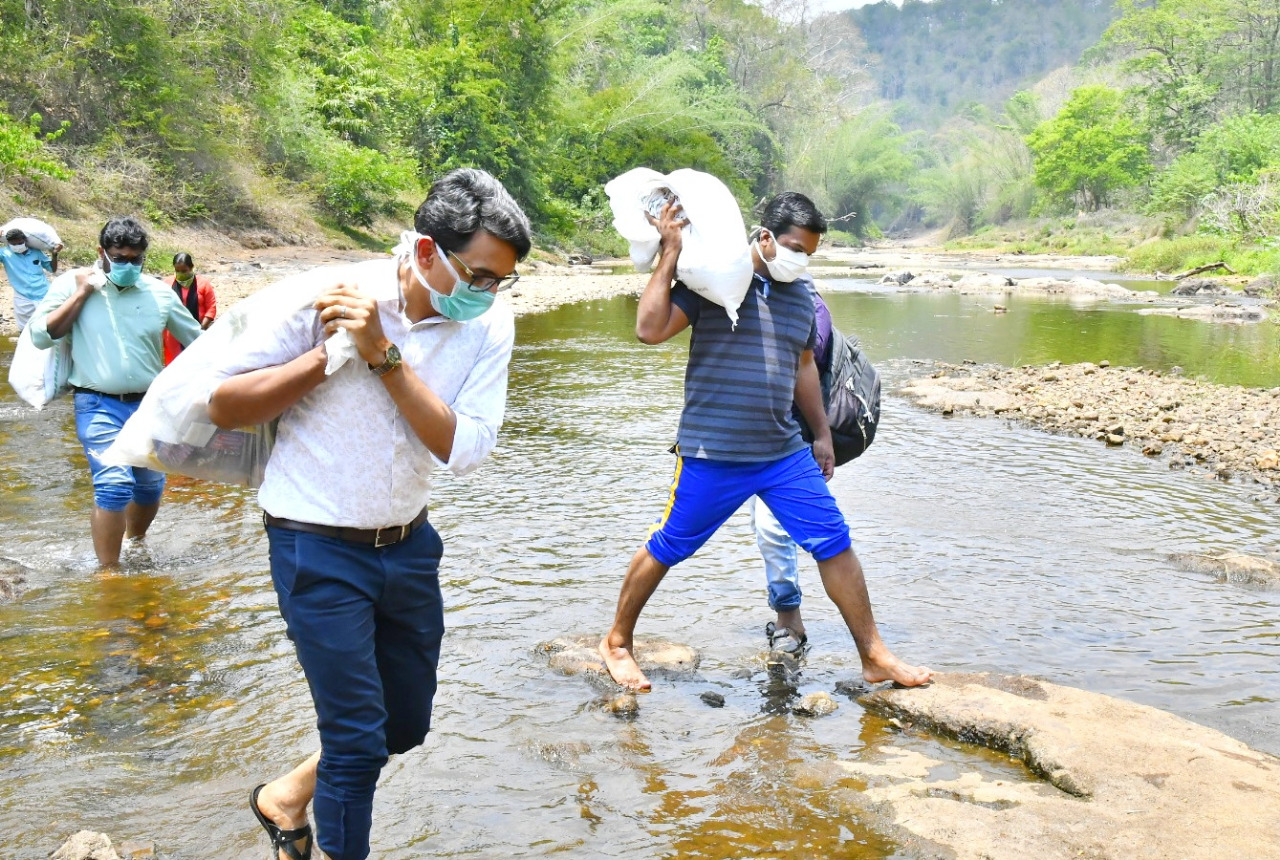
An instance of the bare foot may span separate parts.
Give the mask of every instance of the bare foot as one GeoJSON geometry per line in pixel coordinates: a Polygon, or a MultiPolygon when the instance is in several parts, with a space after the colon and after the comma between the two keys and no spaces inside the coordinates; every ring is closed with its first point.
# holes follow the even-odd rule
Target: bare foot
{"type": "Polygon", "coordinates": [[[637,691],[647,691],[651,689],[651,683],[641,670],[628,647],[609,645],[609,637],[604,637],[597,648],[604,662],[606,669],[614,681],[625,689],[637,691]]]}
{"type": "Polygon", "coordinates": [[[919,686],[929,682],[932,677],[932,672],[929,668],[912,666],[903,662],[885,648],[878,653],[863,660],[863,679],[869,683],[876,683],[890,681],[905,687],[919,686]]]}
{"type": "MultiPolygon", "coordinates": [[[[282,830],[286,831],[300,829],[308,824],[306,810],[309,799],[297,796],[286,786],[282,786],[282,781],[279,780],[265,784],[257,795],[256,801],[259,812],[282,830]]],[[[295,840],[294,844],[300,853],[304,851],[309,837],[295,840]]],[[[283,850],[277,853],[279,860],[290,860],[283,850]]]]}

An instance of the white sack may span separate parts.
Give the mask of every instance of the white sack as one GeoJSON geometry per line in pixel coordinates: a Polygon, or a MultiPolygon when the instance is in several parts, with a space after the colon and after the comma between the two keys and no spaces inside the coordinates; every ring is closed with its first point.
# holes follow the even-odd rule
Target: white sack
{"type": "Polygon", "coordinates": [[[11,229],[19,229],[25,234],[30,246],[46,253],[52,253],[54,248],[63,244],[56,230],[44,221],[31,217],[16,217],[0,227],[0,240],[11,229]]]}
{"type": "Polygon", "coordinates": [[[630,244],[630,254],[637,271],[650,271],[658,253],[660,238],[657,230],[644,216],[648,209],[656,216],[660,209],[664,190],[677,198],[689,223],[683,230],[682,250],[677,265],[677,277],[696,293],[725,308],[733,322],[737,322],[737,310],[749,289],[752,277],[752,263],[743,220],[737,202],[727,187],[714,176],[690,169],[680,169],[666,176],[647,168],[635,168],[604,185],[614,216],[613,225],[630,244]]]}
{"type": "MultiPolygon", "coordinates": [[[[215,377],[215,369],[223,364],[223,357],[264,327],[275,328],[301,309],[310,308],[320,294],[340,284],[354,286],[380,302],[398,295],[398,284],[393,280],[381,283],[360,283],[357,266],[332,266],[293,275],[245,299],[219,315],[215,323],[182,352],[154,380],[134,415],[127,421],[114,443],[103,453],[103,462],[115,465],[139,466],[203,479],[255,487],[260,486],[275,437],[275,422],[231,430],[219,429],[210,419],[206,403],[221,379],[215,377]]],[[[326,340],[328,376],[359,354],[349,334],[342,329],[326,340]]]]}
{"type": "Polygon", "coordinates": [[[33,343],[29,325],[20,334],[8,375],[8,381],[20,398],[37,409],[42,409],[46,404],[68,392],[70,388],[68,378],[71,367],[71,336],[67,335],[57,341],[49,349],[40,349],[33,343]]]}

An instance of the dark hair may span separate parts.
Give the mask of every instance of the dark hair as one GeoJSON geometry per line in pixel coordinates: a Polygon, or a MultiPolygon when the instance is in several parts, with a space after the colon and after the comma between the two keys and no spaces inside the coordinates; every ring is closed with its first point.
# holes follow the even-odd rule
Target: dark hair
{"type": "Polygon", "coordinates": [[[481,169],[460,168],[449,172],[433,183],[425,200],[416,212],[414,223],[418,234],[430,236],[446,251],[458,252],[467,246],[475,233],[482,229],[513,246],[519,259],[523,259],[531,250],[531,229],[529,221],[519,206],[497,179],[481,169]]]}
{"type": "Polygon", "coordinates": [[[827,221],[810,198],[797,192],[787,191],[777,195],[766,203],[761,219],[761,225],[776,237],[783,235],[793,227],[799,227],[820,235],[826,233],[828,229],[827,221]]]}
{"type": "Polygon", "coordinates": [[[118,248],[128,248],[145,251],[149,245],[149,241],[146,230],[138,220],[131,216],[118,216],[110,219],[103,227],[99,235],[99,246],[103,249],[118,248]]]}
{"type": "Polygon", "coordinates": [[[185,265],[194,269],[194,261],[191,255],[186,252],[178,252],[173,259],[173,266],[185,265]]]}
{"type": "Polygon", "coordinates": [[[12,244],[20,244],[26,242],[27,238],[25,234],[21,229],[13,228],[6,232],[5,237],[6,242],[12,244]]]}

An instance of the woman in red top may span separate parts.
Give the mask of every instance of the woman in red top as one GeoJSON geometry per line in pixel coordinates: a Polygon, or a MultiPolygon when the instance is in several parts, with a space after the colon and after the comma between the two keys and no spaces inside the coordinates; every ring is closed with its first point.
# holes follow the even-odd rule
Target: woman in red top
{"type": "MultiPolygon", "coordinates": [[[[213,323],[216,316],[216,299],[213,288],[207,277],[194,274],[194,262],[190,253],[180,252],[173,259],[174,275],[168,277],[164,280],[177,294],[180,300],[200,323],[202,329],[206,329],[213,323]]],[[[182,351],[182,344],[166,331],[164,335],[165,362],[167,366],[182,351]]]]}

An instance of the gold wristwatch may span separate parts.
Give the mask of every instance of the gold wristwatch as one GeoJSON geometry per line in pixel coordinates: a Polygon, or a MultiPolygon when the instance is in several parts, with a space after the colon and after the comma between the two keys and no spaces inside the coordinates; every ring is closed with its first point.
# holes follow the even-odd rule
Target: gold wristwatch
{"type": "Polygon", "coordinates": [[[401,365],[402,360],[400,351],[395,344],[390,344],[386,350],[385,360],[379,365],[368,364],[370,370],[380,377],[384,376],[401,365]]]}

